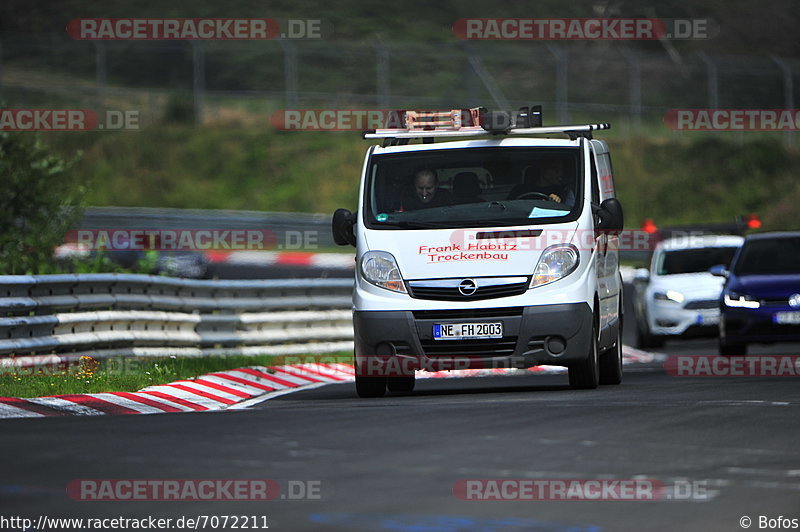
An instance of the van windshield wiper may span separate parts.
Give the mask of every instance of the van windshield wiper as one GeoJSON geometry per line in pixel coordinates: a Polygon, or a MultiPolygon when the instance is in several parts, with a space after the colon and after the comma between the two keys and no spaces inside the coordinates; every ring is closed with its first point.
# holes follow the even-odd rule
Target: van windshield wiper
{"type": "Polygon", "coordinates": [[[383,222],[373,222],[382,225],[403,228],[452,228],[453,226],[452,222],[436,222],[414,221],[387,221],[383,222]]]}

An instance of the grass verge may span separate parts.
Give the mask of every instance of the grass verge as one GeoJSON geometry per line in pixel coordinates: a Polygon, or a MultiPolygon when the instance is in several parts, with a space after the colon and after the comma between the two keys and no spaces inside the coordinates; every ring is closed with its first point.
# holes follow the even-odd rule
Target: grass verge
{"type": "Polygon", "coordinates": [[[182,379],[192,379],[209,373],[249,366],[274,366],[286,364],[317,363],[352,363],[352,352],[325,354],[273,356],[269,355],[253,356],[226,356],[194,358],[178,357],[144,359],[120,358],[97,360],[90,357],[83,357],[74,363],[32,368],[5,368],[0,376],[0,396],[15,397],[36,397],[56,395],[126,391],[137,391],[148,386],[163,384],[182,379]]]}

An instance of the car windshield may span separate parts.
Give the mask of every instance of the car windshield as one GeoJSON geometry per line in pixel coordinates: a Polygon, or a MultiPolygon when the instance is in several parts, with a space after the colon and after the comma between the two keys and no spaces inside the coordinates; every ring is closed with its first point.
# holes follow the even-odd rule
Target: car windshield
{"type": "Polygon", "coordinates": [[[800,274],[800,236],[787,238],[755,239],[746,242],[736,263],[734,273],[738,275],[759,274],[800,274]]]}
{"type": "Polygon", "coordinates": [[[435,149],[397,154],[374,155],[370,160],[366,193],[366,222],[368,227],[377,229],[524,225],[570,221],[576,219],[581,210],[580,153],[578,148],[496,148],[435,149]]]}
{"type": "Polygon", "coordinates": [[[667,251],[661,254],[657,267],[657,271],[658,275],[667,275],[691,273],[706,272],[713,266],[722,264],[727,268],[730,264],[734,255],[739,247],[707,247],[709,248],[686,249],[667,251]]]}

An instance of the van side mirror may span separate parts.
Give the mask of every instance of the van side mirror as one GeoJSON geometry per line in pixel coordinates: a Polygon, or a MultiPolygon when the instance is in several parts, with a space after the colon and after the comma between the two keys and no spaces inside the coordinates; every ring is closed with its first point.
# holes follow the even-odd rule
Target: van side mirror
{"type": "Polygon", "coordinates": [[[712,275],[727,278],[729,277],[729,272],[724,265],[720,264],[710,267],[709,271],[712,275]]]}
{"type": "Polygon", "coordinates": [[[346,209],[340,208],[334,212],[332,220],[332,231],[334,242],[338,245],[349,245],[356,247],[356,238],[354,232],[354,226],[356,222],[356,214],[353,213],[346,209]]]}
{"type": "Polygon", "coordinates": [[[614,198],[608,198],[602,202],[599,208],[596,212],[598,219],[596,223],[596,229],[606,231],[612,234],[618,234],[622,231],[624,223],[623,212],[622,206],[618,199],[614,198]]]}
{"type": "Polygon", "coordinates": [[[634,282],[648,282],[650,278],[650,273],[649,269],[645,268],[637,268],[634,273],[634,282]]]}

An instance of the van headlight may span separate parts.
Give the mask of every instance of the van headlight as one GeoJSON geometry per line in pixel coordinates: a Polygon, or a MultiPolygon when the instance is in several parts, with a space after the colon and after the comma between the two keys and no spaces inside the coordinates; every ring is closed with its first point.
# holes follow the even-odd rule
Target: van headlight
{"type": "Polygon", "coordinates": [[[579,253],[576,247],[571,244],[557,244],[548,247],[544,250],[534,271],[533,277],[530,286],[532,288],[551,283],[564,277],[575,271],[579,263],[579,253]]]}
{"type": "Polygon", "coordinates": [[[362,257],[360,263],[360,269],[362,277],[368,282],[378,287],[397,292],[406,293],[407,291],[395,259],[391,253],[380,251],[368,251],[362,257]]]}

